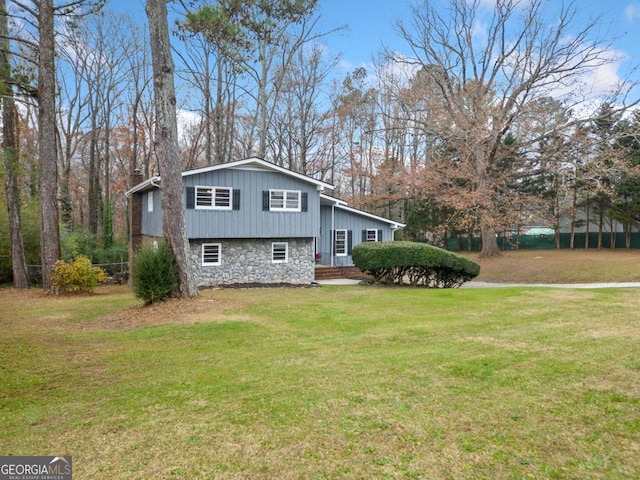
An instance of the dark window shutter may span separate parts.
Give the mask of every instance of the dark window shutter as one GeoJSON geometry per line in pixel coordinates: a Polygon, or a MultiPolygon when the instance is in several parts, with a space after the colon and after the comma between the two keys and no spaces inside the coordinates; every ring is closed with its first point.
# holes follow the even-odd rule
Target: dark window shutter
{"type": "Polygon", "coordinates": [[[303,212],[307,212],[308,210],[308,193],[306,192],[302,192],[301,197],[301,211],[303,212]]]}
{"type": "Polygon", "coordinates": [[[232,203],[233,201],[232,208],[234,210],[240,210],[240,190],[238,189],[233,189],[232,198],[232,203]]]}
{"type": "Polygon", "coordinates": [[[263,191],[263,211],[268,211],[271,209],[269,208],[270,198],[269,191],[263,191]]]}
{"type": "Polygon", "coordinates": [[[336,246],[336,232],[335,230],[331,230],[330,232],[331,244],[332,245],[331,249],[331,253],[332,255],[335,254],[336,246]]]}
{"type": "Polygon", "coordinates": [[[367,230],[365,229],[366,230],[362,230],[362,242],[366,242],[367,240],[367,230]]]}
{"type": "Polygon", "coordinates": [[[348,252],[347,250],[348,255],[351,255],[352,254],[353,246],[353,234],[352,230],[348,230],[347,234],[348,238],[348,252]]]}
{"type": "Polygon", "coordinates": [[[195,207],[195,187],[191,186],[187,186],[186,189],[186,208],[189,209],[194,209],[195,207]]]}
{"type": "Polygon", "coordinates": [[[381,242],[383,237],[382,238],[383,232],[381,228],[379,231],[378,229],[377,241],[381,242]]]}

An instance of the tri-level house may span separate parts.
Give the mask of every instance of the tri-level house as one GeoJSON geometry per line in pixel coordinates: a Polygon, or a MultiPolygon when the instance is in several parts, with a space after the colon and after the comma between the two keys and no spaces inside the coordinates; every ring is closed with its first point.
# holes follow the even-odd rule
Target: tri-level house
{"type": "MultiPolygon", "coordinates": [[[[235,284],[309,284],[313,282],[316,264],[333,265],[352,265],[351,253],[353,246],[364,241],[393,241],[395,231],[405,225],[349,207],[345,202],[327,195],[334,187],[329,184],[284,168],[258,158],[249,158],[183,172],[186,231],[200,287],[235,284]]],[[[143,181],[139,180],[127,194],[131,199],[131,228],[132,250],[136,249],[142,241],[157,240],[163,236],[161,203],[162,197],[162,179],[158,175],[143,181]]]]}

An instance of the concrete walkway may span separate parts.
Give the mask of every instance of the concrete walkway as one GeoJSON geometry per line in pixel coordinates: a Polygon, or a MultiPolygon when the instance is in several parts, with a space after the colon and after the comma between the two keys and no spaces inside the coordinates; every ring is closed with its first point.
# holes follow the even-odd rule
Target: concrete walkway
{"type": "MultiPolygon", "coordinates": [[[[517,287],[533,287],[556,288],[590,289],[607,288],[640,288],[640,282],[585,283],[567,284],[528,284],[506,283],[495,283],[476,281],[471,281],[463,284],[460,288],[494,288],[517,287]]],[[[319,280],[315,282],[319,285],[357,285],[361,283],[361,280],[345,279],[333,279],[329,280],[319,280]]]]}
{"type": "Polygon", "coordinates": [[[562,284],[519,284],[515,283],[509,284],[495,283],[476,281],[471,281],[464,284],[459,288],[493,288],[516,287],[534,287],[557,288],[589,289],[608,288],[635,288],[640,287],[640,282],[620,282],[602,283],[604,282],[588,283],[562,284]]]}
{"type": "Polygon", "coordinates": [[[361,283],[361,280],[347,279],[328,279],[324,280],[316,280],[313,282],[319,285],[357,285],[361,283]]]}

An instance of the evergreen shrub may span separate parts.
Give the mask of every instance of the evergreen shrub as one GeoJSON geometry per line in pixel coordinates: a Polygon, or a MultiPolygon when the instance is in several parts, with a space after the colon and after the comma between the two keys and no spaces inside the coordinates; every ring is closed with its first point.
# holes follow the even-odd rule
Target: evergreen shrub
{"type": "Polygon", "coordinates": [[[167,242],[156,243],[144,243],[134,256],[133,261],[133,290],[135,295],[149,304],[166,300],[175,295],[178,287],[178,273],[173,254],[167,242]]]}
{"type": "Polygon", "coordinates": [[[399,241],[389,242],[363,242],[354,247],[352,256],[354,263],[359,269],[373,277],[376,283],[396,284],[403,285],[407,278],[411,286],[421,285],[433,288],[448,288],[457,287],[479,275],[480,267],[477,263],[461,256],[437,247],[422,243],[399,241]]]}
{"type": "Polygon", "coordinates": [[[70,262],[59,260],[53,265],[52,284],[57,293],[93,293],[98,284],[106,283],[107,278],[106,273],[100,267],[93,267],[91,261],[85,256],[79,255],[70,262]]]}
{"type": "Polygon", "coordinates": [[[128,260],[128,242],[123,239],[113,242],[108,247],[107,243],[101,243],[96,236],[82,229],[77,229],[73,231],[63,228],[61,231],[61,241],[62,259],[68,259],[73,258],[77,255],[83,255],[91,259],[94,264],[117,263],[128,260]]]}

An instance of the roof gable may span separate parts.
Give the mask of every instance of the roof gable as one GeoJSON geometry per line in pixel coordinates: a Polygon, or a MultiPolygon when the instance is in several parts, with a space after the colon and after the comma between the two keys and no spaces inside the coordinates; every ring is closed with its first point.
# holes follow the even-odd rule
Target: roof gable
{"type": "Polygon", "coordinates": [[[133,187],[129,190],[125,192],[125,197],[129,197],[132,194],[138,192],[142,192],[146,190],[149,190],[153,188],[159,188],[159,182],[161,181],[161,177],[156,175],[140,183],[133,187]]]}
{"type": "Polygon", "coordinates": [[[321,203],[325,205],[330,205],[336,208],[361,216],[370,218],[389,224],[391,228],[396,229],[404,228],[406,225],[402,223],[398,222],[382,217],[351,207],[347,206],[346,202],[330,196],[321,193],[321,203]]]}
{"type": "MultiPolygon", "coordinates": [[[[320,181],[306,175],[301,174],[256,157],[252,157],[246,159],[218,164],[185,171],[182,172],[182,177],[185,177],[204,173],[229,169],[251,170],[260,171],[277,172],[314,185],[318,191],[333,190],[334,186],[325,182],[320,181]]],[[[136,192],[142,192],[151,188],[158,187],[162,177],[156,175],[133,187],[125,193],[127,197],[136,192]]]]}
{"type": "Polygon", "coordinates": [[[317,180],[313,178],[293,171],[261,159],[257,157],[252,157],[246,159],[218,164],[182,172],[183,177],[201,174],[204,173],[229,169],[254,170],[263,171],[276,172],[293,177],[299,180],[309,183],[314,184],[320,192],[326,189],[333,190],[334,186],[330,184],[317,180]]]}

